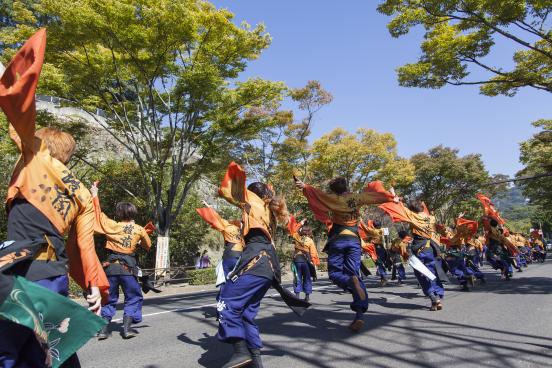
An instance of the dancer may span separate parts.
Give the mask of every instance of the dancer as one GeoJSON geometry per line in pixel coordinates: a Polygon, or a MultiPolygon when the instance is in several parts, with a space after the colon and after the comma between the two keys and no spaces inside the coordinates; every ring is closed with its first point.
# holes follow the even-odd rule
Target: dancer
{"type": "Polygon", "coordinates": [[[389,250],[389,254],[392,264],[392,274],[391,279],[393,280],[398,279],[398,284],[401,286],[406,278],[406,273],[404,265],[404,262],[407,262],[409,256],[408,252],[408,248],[412,240],[406,231],[402,230],[398,232],[398,238],[393,241],[391,245],[389,250]]]}
{"type": "Polygon", "coordinates": [[[108,339],[110,333],[109,324],[116,313],[116,307],[119,297],[119,287],[124,293],[124,306],[122,338],[127,339],[134,337],[136,333],[131,328],[132,323],[140,323],[142,319],[143,294],[137,279],[140,275],[135,255],[136,250],[140,246],[148,252],[151,247],[151,242],[147,230],[134,222],[137,212],[136,207],[130,202],[119,202],[116,206],[116,217],[118,221],[112,220],[102,212],[98,196],[98,188],[96,182],[90,189],[93,199],[95,215],[95,233],[106,236],[106,243],[105,247],[108,251],[108,257],[103,265],[109,281],[109,300],[103,306],[101,316],[109,323],[97,334],[100,340],[108,339]]]}
{"type": "MultiPolygon", "coordinates": [[[[253,362],[254,367],[262,367],[262,363],[260,351],[262,344],[255,318],[259,310],[261,300],[269,288],[273,285],[282,295],[286,292],[280,287],[280,264],[273,243],[273,237],[278,223],[286,225],[289,220],[289,214],[284,200],[276,196],[269,186],[260,182],[253,182],[245,189],[246,178],[244,170],[233,161],[229,166],[218,193],[228,201],[242,209],[242,233],[246,244],[240,260],[234,271],[230,273],[229,280],[221,291],[217,307],[220,317],[217,337],[220,341],[232,344],[234,349],[234,353],[230,360],[224,367],[241,367],[253,362]]],[[[308,307],[308,303],[303,306],[308,307]]]]}
{"type": "Polygon", "coordinates": [[[483,226],[485,230],[488,244],[486,255],[487,260],[494,270],[501,270],[501,277],[507,281],[509,281],[513,275],[512,266],[508,249],[505,243],[509,242],[504,235],[501,227],[496,219],[484,216],[482,219],[483,226]]]}
{"type": "Polygon", "coordinates": [[[443,308],[442,300],[445,293],[442,281],[446,276],[442,269],[442,263],[441,252],[437,233],[435,217],[429,214],[429,212],[421,200],[415,200],[409,203],[408,208],[402,203],[388,203],[378,206],[389,214],[394,222],[406,222],[410,224],[413,236],[413,240],[410,247],[413,254],[420,259],[423,263],[434,275],[435,279],[431,280],[416,269],[414,271],[423,292],[431,301],[430,311],[437,311],[443,308]]]}
{"type": "Polygon", "coordinates": [[[546,258],[546,250],[544,244],[542,240],[542,234],[541,230],[535,229],[530,234],[530,242],[532,249],[533,259],[536,261],[544,262],[546,258]]]}
{"type": "Polygon", "coordinates": [[[367,242],[373,245],[377,257],[374,259],[379,277],[380,277],[380,286],[383,287],[387,284],[387,272],[386,268],[389,258],[384,244],[385,242],[384,231],[381,227],[381,222],[377,220],[369,220],[365,223],[360,220],[359,226],[367,236],[367,242]]]}
{"type": "Polygon", "coordinates": [[[480,256],[483,252],[483,245],[482,240],[477,236],[473,236],[475,237],[470,238],[465,246],[466,264],[469,272],[479,280],[482,285],[486,283],[485,275],[480,269],[482,263],[481,256],[480,256]]]}
{"type": "Polygon", "coordinates": [[[349,327],[353,332],[358,332],[364,324],[363,315],[368,307],[368,296],[366,288],[359,275],[361,252],[361,242],[359,236],[358,226],[360,218],[360,210],[364,205],[379,204],[391,201],[398,200],[394,194],[385,190],[381,182],[369,183],[361,193],[350,193],[348,187],[347,180],[341,176],[331,180],[329,184],[329,194],[304,183],[295,177],[295,185],[302,190],[316,219],[324,223],[333,222],[326,247],[328,255],[328,271],[330,280],[345,290],[351,292],[353,300],[349,307],[355,312],[355,316],[349,327]]]}
{"type": "MultiPolygon", "coordinates": [[[[18,241],[40,241],[45,244],[34,256],[28,267],[13,269],[12,273],[22,276],[54,292],[67,296],[69,287],[68,268],[71,276],[84,289],[90,311],[99,314],[101,309],[101,297],[107,298],[108,282],[95,251],[93,235],[94,211],[90,193],[65,165],[70,160],[75,148],[75,141],[70,134],[51,128],[43,128],[35,132],[35,92],[42,65],[46,41],[46,32],[43,28],[30,38],[14,57],[0,79],[0,105],[10,124],[10,135],[22,154],[16,165],[9,185],[6,206],[8,213],[8,239],[18,241]]],[[[41,367],[46,365],[44,350],[40,348],[32,330],[7,320],[0,320],[0,363],[6,367],[18,366],[41,367]]],[[[64,362],[67,367],[80,366],[75,353],[64,362]]]]}
{"type": "Polygon", "coordinates": [[[482,272],[477,272],[477,277],[475,271],[467,266],[465,249],[471,238],[476,234],[478,227],[478,223],[475,221],[465,219],[463,213],[458,216],[455,225],[455,231],[450,237],[446,239],[446,260],[451,272],[457,279],[463,291],[470,291],[470,287],[474,287],[474,278],[484,279],[482,272]]]}
{"type": "Polygon", "coordinates": [[[244,245],[244,241],[240,231],[241,224],[239,220],[229,221],[222,218],[211,206],[204,202],[205,208],[200,208],[196,209],[201,218],[206,222],[214,229],[218,231],[222,234],[224,241],[224,249],[222,257],[222,267],[224,274],[224,279],[233,270],[243,251],[244,245]]]}
{"type": "Polygon", "coordinates": [[[508,281],[512,277],[513,273],[512,267],[515,263],[514,259],[518,253],[517,247],[514,246],[508,238],[503,227],[505,223],[489,198],[480,193],[475,196],[482,204],[484,211],[484,215],[482,218],[482,222],[485,232],[487,246],[486,255],[487,260],[495,270],[500,269],[502,278],[508,281]]]}
{"type": "Polygon", "coordinates": [[[294,216],[290,216],[290,220],[288,224],[288,230],[294,241],[295,248],[294,249],[293,265],[294,271],[294,292],[299,299],[301,291],[305,293],[305,301],[309,301],[312,290],[312,283],[316,278],[316,268],[320,263],[316,247],[312,237],[312,231],[310,227],[305,225],[306,219],[302,220],[301,222],[297,223],[294,216]]]}

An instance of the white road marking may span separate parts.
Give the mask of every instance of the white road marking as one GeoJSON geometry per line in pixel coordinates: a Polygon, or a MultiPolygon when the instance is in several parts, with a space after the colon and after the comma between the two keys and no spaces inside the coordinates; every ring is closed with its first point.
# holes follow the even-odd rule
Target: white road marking
{"type": "MultiPolygon", "coordinates": [[[[215,306],[218,304],[216,303],[210,303],[210,304],[195,306],[164,311],[146,314],[143,315],[143,318],[146,317],[154,316],[169,313],[181,312],[186,311],[204,308],[205,307],[210,307],[215,306]]],[[[334,285],[328,285],[324,286],[313,288],[313,290],[319,290],[327,288],[332,286],[334,285]]],[[[117,319],[113,319],[112,322],[118,322],[122,321],[122,317],[117,319]]],[[[267,296],[270,297],[274,297],[280,295],[277,293],[267,296]]]]}

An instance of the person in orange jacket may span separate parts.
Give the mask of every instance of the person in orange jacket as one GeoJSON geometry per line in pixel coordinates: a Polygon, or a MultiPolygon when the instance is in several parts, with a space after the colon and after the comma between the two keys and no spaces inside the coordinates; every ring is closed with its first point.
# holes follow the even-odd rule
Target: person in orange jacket
{"type": "MultiPolygon", "coordinates": [[[[16,273],[52,291],[67,296],[69,288],[69,274],[84,289],[90,311],[100,315],[102,297],[106,301],[109,284],[96,253],[94,243],[94,210],[90,193],[66,166],[75,149],[75,141],[70,134],[53,128],[43,128],[36,131],[35,91],[42,66],[46,42],[46,29],[41,29],[30,38],[12,59],[0,79],[0,106],[8,119],[10,136],[21,152],[21,156],[15,167],[9,184],[6,205],[8,213],[8,240],[43,240],[45,245],[34,255],[34,259],[27,268],[17,270],[16,273]]],[[[23,366],[42,367],[45,363],[42,349],[32,349],[38,344],[31,330],[6,320],[0,320],[0,361],[5,366],[23,366]]],[[[64,363],[70,366],[79,366],[78,358],[75,354],[64,363]]]]}
{"type": "Polygon", "coordinates": [[[412,240],[406,231],[398,231],[398,238],[393,241],[390,247],[389,251],[389,255],[393,264],[392,273],[391,279],[394,280],[396,275],[398,278],[398,284],[400,285],[404,283],[404,279],[406,279],[406,273],[405,268],[403,262],[407,261],[409,256],[408,252],[408,248],[412,240]]]}
{"type": "Polygon", "coordinates": [[[315,244],[312,238],[312,229],[306,224],[306,219],[296,224],[295,218],[291,216],[288,225],[289,232],[294,241],[295,246],[294,251],[293,264],[295,276],[294,291],[298,298],[301,292],[305,292],[305,300],[309,301],[312,290],[312,282],[316,277],[316,271],[315,266],[319,266],[320,262],[315,244]]]}
{"type": "Polygon", "coordinates": [[[141,288],[137,278],[139,274],[135,254],[136,250],[140,246],[148,252],[151,247],[151,241],[147,230],[134,222],[137,212],[136,207],[130,202],[119,202],[116,206],[116,217],[119,221],[112,220],[102,212],[98,195],[98,189],[96,182],[90,189],[92,194],[95,214],[95,234],[105,235],[106,241],[105,247],[108,251],[108,257],[103,265],[109,281],[109,299],[103,306],[101,316],[109,322],[97,335],[100,340],[107,339],[109,335],[109,324],[116,312],[116,307],[119,297],[119,289],[121,288],[125,297],[124,302],[123,329],[122,336],[126,339],[134,337],[135,333],[131,329],[131,323],[138,323],[142,321],[142,307],[143,297],[141,288]]]}

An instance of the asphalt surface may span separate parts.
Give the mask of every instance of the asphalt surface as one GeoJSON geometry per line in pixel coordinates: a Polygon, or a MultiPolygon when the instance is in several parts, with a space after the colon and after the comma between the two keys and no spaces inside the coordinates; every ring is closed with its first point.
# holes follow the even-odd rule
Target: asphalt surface
{"type": "MultiPolygon", "coordinates": [[[[264,299],[257,320],[265,346],[262,351],[264,367],[501,367],[552,367],[552,261],[542,264],[532,264],[522,273],[516,273],[511,281],[500,280],[498,273],[487,266],[482,269],[487,275],[487,285],[476,285],[473,292],[461,292],[453,279],[448,285],[442,311],[432,312],[428,310],[428,301],[417,288],[413,274],[408,274],[409,279],[406,285],[378,288],[376,276],[371,276],[367,281],[370,303],[363,331],[353,335],[347,328],[354,314],[349,310],[350,295],[341,291],[326,280],[315,282],[315,290],[311,298],[313,305],[302,318],[297,318],[271,290],[264,299]]],[[[220,367],[231,357],[231,347],[216,340],[217,323],[215,319],[215,292],[200,293],[163,296],[147,299],[144,306],[144,322],[135,326],[140,335],[127,341],[120,337],[122,310],[117,313],[111,338],[103,341],[92,340],[78,352],[83,368],[128,367],[166,368],[179,367],[220,367]]]]}

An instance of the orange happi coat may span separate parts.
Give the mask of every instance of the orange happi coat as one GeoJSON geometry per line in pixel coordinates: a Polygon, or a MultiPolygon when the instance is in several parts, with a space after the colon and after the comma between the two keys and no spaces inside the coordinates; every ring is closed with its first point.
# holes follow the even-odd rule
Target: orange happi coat
{"type": "Polygon", "coordinates": [[[301,226],[296,220],[294,216],[290,216],[290,220],[287,227],[290,234],[294,241],[295,249],[295,255],[301,253],[310,255],[311,260],[313,264],[317,266],[320,265],[320,261],[317,250],[316,246],[313,239],[307,236],[303,236],[299,234],[299,230],[301,226]]]}
{"type": "Polygon", "coordinates": [[[139,245],[147,251],[151,248],[151,241],[146,229],[133,221],[129,222],[118,222],[111,219],[101,211],[100,203],[98,197],[94,197],[93,200],[95,212],[95,233],[105,235],[106,239],[106,248],[114,252],[129,255],[135,253],[139,245]]]}
{"type": "Polygon", "coordinates": [[[316,219],[322,222],[327,223],[329,219],[333,224],[337,224],[347,226],[357,226],[360,218],[360,209],[366,205],[386,203],[394,201],[394,195],[385,190],[381,182],[377,181],[368,184],[361,193],[346,193],[342,194],[328,193],[307,184],[303,189],[303,193],[307,199],[310,207],[314,214],[316,219]]]}
{"type": "Polygon", "coordinates": [[[245,171],[233,161],[228,167],[224,178],[219,189],[219,195],[230,203],[234,204],[242,209],[242,235],[245,237],[253,229],[257,229],[263,232],[268,239],[272,241],[277,225],[276,219],[269,206],[269,202],[264,200],[251,191],[246,188],[246,178],[245,171]]]}
{"type": "Polygon", "coordinates": [[[205,221],[214,229],[218,231],[222,234],[224,239],[226,243],[234,244],[232,250],[241,252],[243,251],[244,243],[240,228],[235,224],[222,218],[213,208],[208,207],[206,208],[200,208],[196,209],[196,210],[200,216],[205,221]]]}
{"type": "Polygon", "coordinates": [[[104,301],[107,301],[109,284],[95,251],[93,235],[94,231],[94,210],[90,193],[87,189],[71,172],[64,164],[53,158],[45,144],[35,136],[35,121],[36,115],[35,92],[42,66],[46,42],[46,29],[41,29],[30,38],[9,63],[0,81],[0,105],[12,127],[9,133],[20,149],[21,156],[15,167],[10,182],[5,206],[9,210],[12,200],[19,197],[25,199],[47,217],[60,234],[67,234],[66,249],[69,261],[69,274],[84,289],[94,286],[99,288],[104,301]]]}

